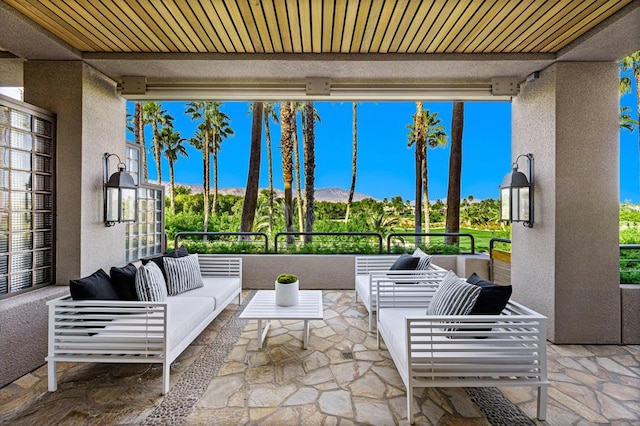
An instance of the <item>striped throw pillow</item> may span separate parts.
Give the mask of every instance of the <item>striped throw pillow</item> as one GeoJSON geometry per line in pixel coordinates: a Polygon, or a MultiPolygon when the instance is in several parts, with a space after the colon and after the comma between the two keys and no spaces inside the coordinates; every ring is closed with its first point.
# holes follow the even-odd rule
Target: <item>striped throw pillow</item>
{"type": "Polygon", "coordinates": [[[197,254],[194,254],[178,258],[166,257],[164,259],[165,272],[167,277],[167,284],[168,294],[172,296],[204,286],[200,270],[198,258],[197,254]]]}
{"type": "Polygon", "coordinates": [[[418,270],[426,270],[429,268],[432,258],[432,256],[425,253],[418,247],[419,248],[416,248],[412,256],[414,257],[418,257],[419,259],[418,263],[415,269],[418,270]]]}
{"type": "Polygon", "coordinates": [[[427,315],[468,315],[474,306],[480,294],[481,287],[467,283],[464,279],[459,278],[454,272],[449,271],[445,276],[435,293],[427,310],[427,315]]]}
{"type": "Polygon", "coordinates": [[[167,289],[164,277],[160,269],[157,264],[153,262],[149,262],[138,269],[135,279],[135,284],[136,292],[140,301],[163,301],[167,299],[167,289]]]}

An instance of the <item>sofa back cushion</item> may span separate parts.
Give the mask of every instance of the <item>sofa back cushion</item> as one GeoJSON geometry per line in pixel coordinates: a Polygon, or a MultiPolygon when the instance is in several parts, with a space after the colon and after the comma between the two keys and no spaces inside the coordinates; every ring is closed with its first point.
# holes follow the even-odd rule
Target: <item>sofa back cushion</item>
{"type": "Polygon", "coordinates": [[[174,258],[172,257],[165,257],[164,261],[165,271],[167,279],[167,286],[168,294],[173,296],[184,292],[198,288],[203,287],[203,283],[197,254],[174,258]]]}
{"type": "Polygon", "coordinates": [[[131,262],[125,266],[121,267],[112,267],[110,270],[111,281],[113,284],[114,288],[121,300],[132,301],[138,300],[135,283],[135,280],[137,269],[131,262]]]}
{"type": "Polygon", "coordinates": [[[135,282],[138,299],[142,301],[163,301],[167,299],[167,287],[162,272],[156,263],[152,262],[148,262],[147,264],[140,267],[136,274],[135,282]]]}
{"type": "Polygon", "coordinates": [[[70,280],[70,291],[71,295],[74,300],[119,300],[118,294],[114,288],[110,279],[104,270],[100,269],[91,275],[77,280],[70,280]]]}
{"type": "Polygon", "coordinates": [[[470,315],[499,315],[505,308],[512,293],[512,285],[499,285],[481,278],[474,272],[467,280],[468,283],[475,285],[481,288],[480,294],[473,308],[470,312],[470,315]]]}

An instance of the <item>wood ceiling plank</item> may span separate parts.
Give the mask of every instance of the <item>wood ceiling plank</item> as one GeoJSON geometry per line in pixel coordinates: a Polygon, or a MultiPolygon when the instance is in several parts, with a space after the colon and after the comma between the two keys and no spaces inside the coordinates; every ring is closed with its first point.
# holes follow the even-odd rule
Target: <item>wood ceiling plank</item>
{"type": "Polygon", "coordinates": [[[42,27],[80,51],[98,51],[98,46],[81,34],[78,34],[77,30],[67,24],[52,11],[47,8],[42,2],[35,0],[10,0],[5,2],[42,27]]]}
{"type": "Polygon", "coordinates": [[[604,1],[602,2],[598,1],[586,9],[578,16],[577,16],[560,29],[543,41],[540,44],[536,50],[540,52],[554,52],[559,50],[607,18],[629,2],[625,1],[604,1]]]}
{"type": "Polygon", "coordinates": [[[283,48],[282,39],[279,28],[275,10],[273,0],[265,0],[261,2],[266,22],[267,28],[266,30],[270,36],[271,42],[275,53],[283,53],[283,48]]]}
{"type": "Polygon", "coordinates": [[[389,48],[389,51],[403,53],[398,51],[400,44],[405,40],[412,40],[412,35],[407,33],[414,21],[418,21],[421,19],[417,15],[418,6],[428,4],[430,2],[411,1],[405,6],[405,11],[400,22],[399,23],[395,34],[391,41],[389,48]]]}
{"type": "Polygon", "coordinates": [[[285,2],[277,0],[275,0],[275,7],[277,19],[279,27],[279,32],[281,36],[283,47],[283,53],[293,53],[293,44],[291,32],[287,10],[285,2]]]}
{"type": "Polygon", "coordinates": [[[346,0],[336,0],[334,7],[333,22],[333,26],[332,43],[331,52],[336,53],[340,53],[341,49],[343,32],[344,26],[344,22],[346,14],[346,6],[347,8],[346,0]]]}
{"type": "MultiPolygon", "coordinates": [[[[237,6],[240,16],[241,21],[243,22],[246,29],[252,45],[255,52],[262,53],[269,50],[266,49],[259,31],[257,22],[252,9],[247,0],[237,0],[235,3],[237,6]]],[[[266,42],[270,45],[270,39],[266,42]]],[[[269,51],[273,51],[270,47],[269,51]]]]}
{"type": "Polygon", "coordinates": [[[210,48],[206,46],[203,37],[207,40],[209,46],[212,46],[207,36],[203,33],[192,12],[187,2],[182,2],[178,4],[173,0],[165,0],[164,5],[172,16],[172,20],[166,19],[170,26],[174,22],[179,26],[183,33],[191,42],[196,52],[203,53],[210,51],[210,48]],[[189,12],[193,18],[193,20],[189,19],[189,12]]]}
{"type": "Polygon", "coordinates": [[[312,30],[312,22],[311,11],[310,7],[309,0],[298,0],[297,2],[299,14],[298,17],[300,25],[302,48],[303,53],[310,53],[313,51],[312,30]]]}
{"type": "Polygon", "coordinates": [[[192,53],[198,53],[203,46],[198,42],[197,37],[177,6],[175,4],[175,0],[164,0],[161,2],[152,2],[150,7],[156,8],[159,18],[159,24],[167,34],[171,31],[177,36],[185,47],[185,52],[192,53]],[[176,11],[175,15],[172,10],[176,11]]]}
{"type": "Polygon", "coordinates": [[[241,40],[245,50],[248,53],[257,53],[255,52],[263,53],[262,46],[254,46],[254,42],[249,32],[250,32],[246,22],[238,7],[237,0],[224,0],[223,2],[226,7],[227,12],[232,24],[235,28],[241,40]]]}
{"type": "Polygon", "coordinates": [[[397,47],[397,51],[403,53],[408,53],[410,47],[422,27],[426,27],[427,30],[430,24],[426,20],[430,10],[436,2],[431,2],[419,2],[419,7],[415,13],[415,17],[412,21],[410,25],[406,30],[405,36],[401,42],[397,47]]]}
{"type": "Polygon", "coordinates": [[[502,52],[510,52],[520,44],[522,40],[524,40],[538,28],[538,23],[546,20],[545,15],[549,13],[561,0],[555,0],[553,1],[545,1],[543,4],[536,7],[532,14],[531,12],[525,21],[524,20],[517,30],[514,31],[512,36],[504,41],[496,47],[496,50],[502,52]]]}
{"type": "Polygon", "coordinates": [[[397,32],[399,26],[402,19],[406,13],[408,4],[408,0],[399,0],[391,15],[387,25],[387,29],[380,45],[379,52],[382,53],[388,53],[391,43],[397,32]]]}
{"type": "Polygon", "coordinates": [[[475,30],[479,31],[478,26],[483,17],[488,13],[491,8],[495,3],[495,1],[484,1],[480,6],[473,11],[473,15],[468,18],[468,20],[463,27],[456,31],[454,31],[454,38],[448,41],[448,46],[443,51],[447,53],[458,53],[460,52],[459,48],[461,43],[475,30]]]}
{"type": "MultiPolygon", "coordinates": [[[[192,25],[199,25],[204,34],[200,36],[204,42],[205,36],[210,42],[212,46],[207,48],[212,52],[222,53],[226,52],[226,48],[209,18],[207,13],[203,7],[201,0],[193,0],[189,2],[191,12],[188,19],[193,19],[198,22],[192,25]]],[[[205,45],[209,46],[206,42],[205,45]]]]}
{"type": "Polygon", "coordinates": [[[384,3],[384,1],[380,0],[373,0],[371,6],[368,17],[367,18],[366,25],[363,36],[360,46],[360,53],[369,53],[370,51],[374,35],[380,18],[380,14],[384,3]]]}
{"type": "Polygon", "coordinates": [[[488,24],[508,0],[490,0],[485,3],[489,3],[489,8],[483,16],[482,15],[474,28],[470,31],[466,38],[462,39],[457,47],[457,51],[463,53],[467,51],[472,43],[477,40],[477,39],[488,24]]]}
{"type": "Polygon", "coordinates": [[[130,52],[152,52],[156,48],[160,47],[151,42],[147,39],[145,40],[135,34],[128,28],[127,24],[122,21],[113,13],[111,9],[105,7],[97,0],[84,1],[84,6],[90,14],[94,15],[101,22],[119,39],[128,47],[130,52]]]}
{"type": "MultiPolygon", "coordinates": [[[[56,2],[62,12],[66,14],[70,23],[75,26],[80,30],[86,31],[87,35],[94,39],[95,43],[99,40],[108,45],[111,52],[126,52],[132,50],[129,46],[117,37],[110,29],[105,26],[101,20],[97,18],[95,14],[90,13],[90,9],[74,0],[65,0],[56,2]],[[76,24],[72,24],[73,20],[76,24]]],[[[88,3],[85,5],[91,7],[88,3]]]]}
{"type": "Polygon", "coordinates": [[[342,40],[340,50],[341,53],[350,53],[353,39],[360,1],[358,0],[350,0],[347,5],[343,30],[342,40]]]}
{"type": "Polygon", "coordinates": [[[311,0],[311,14],[312,22],[311,20],[312,40],[312,49],[313,53],[322,53],[323,27],[323,4],[322,0],[311,0]]]}
{"type": "Polygon", "coordinates": [[[292,51],[287,53],[301,53],[303,52],[301,36],[301,31],[300,24],[299,13],[297,5],[297,1],[286,2],[287,9],[287,13],[292,44],[292,51]]]}
{"type": "Polygon", "coordinates": [[[505,2],[501,1],[497,3],[501,6],[498,8],[492,8],[492,11],[495,11],[495,15],[490,16],[484,27],[473,40],[464,50],[464,53],[476,53],[483,52],[477,47],[488,41],[493,39],[495,33],[499,32],[499,28],[508,17],[511,12],[518,4],[518,2],[508,0],[505,2]]]}
{"type": "Polygon", "coordinates": [[[368,22],[369,18],[369,13],[371,8],[372,0],[361,0],[357,15],[355,19],[354,30],[351,46],[351,52],[356,53],[360,52],[366,26],[368,22]]]}
{"type": "Polygon", "coordinates": [[[407,53],[416,53],[420,47],[433,26],[437,25],[437,19],[441,10],[444,6],[446,0],[434,0],[432,3],[422,22],[412,40],[407,48],[407,53]]]}
{"type": "Polygon", "coordinates": [[[471,19],[476,8],[472,4],[465,1],[460,1],[455,7],[449,16],[449,17],[427,49],[427,52],[432,53],[444,53],[455,38],[458,32],[462,31],[467,23],[471,19]]]}
{"type": "Polygon", "coordinates": [[[385,36],[392,15],[397,3],[397,0],[384,0],[384,4],[382,9],[380,13],[380,17],[371,44],[370,53],[380,53],[380,47],[385,36]]]}
{"type": "Polygon", "coordinates": [[[420,45],[416,50],[417,53],[425,53],[434,40],[442,30],[443,26],[450,25],[449,22],[452,13],[459,4],[460,0],[448,0],[443,3],[441,8],[439,11],[434,23],[429,30],[423,39],[420,45]]]}
{"type": "MultiPolygon", "coordinates": [[[[242,6],[241,11],[244,8],[249,8],[248,12],[252,15],[256,26],[256,31],[265,52],[268,53],[274,53],[274,49],[271,35],[269,29],[264,11],[259,0],[245,0],[247,4],[242,6]]],[[[243,11],[245,15],[247,12],[243,11]]]]}
{"type": "Polygon", "coordinates": [[[230,34],[233,32],[235,35],[235,29],[230,27],[229,31],[222,22],[216,10],[217,8],[224,7],[219,2],[216,8],[210,0],[202,0],[198,2],[200,6],[204,11],[205,15],[210,23],[211,26],[220,40],[224,48],[223,52],[230,53],[237,53],[236,48],[230,34]]]}
{"type": "Polygon", "coordinates": [[[514,35],[514,33],[526,18],[531,15],[540,4],[540,0],[521,0],[516,7],[512,11],[509,16],[493,34],[493,39],[486,44],[478,46],[481,51],[498,52],[497,47],[506,40],[511,39],[514,35]]]}
{"type": "MultiPolygon", "coordinates": [[[[186,37],[183,32],[177,33],[172,29],[178,25],[174,22],[172,26],[164,19],[163,14],[167,16],[168,12],[164,7],[160,8],[156,8],[156,3],[153,3],[149,0],[137,0],[137,2],[131,2],[132,5],[138,4],[138,13],[146,14],[158,29],[160,35],[161,33],[174,44],[178,52],[189,52],[191,47],[191,49],[196,50],[191,43],[185,44],[185,39],[186,37]]],[[[177,27],[176,30],[180,30],[177,27]]]]}
{"type": "Polygon", "coordinates": [[[334,23],[334,2],[329,1],[327,2],[323,2],[323,11],[322,44],[321,49],[322,53],[330,53],[332,48],[332,39],[334,23]]]}
{"type": "Polygon", "coordinates": [[[243,41],[238,31],[239,31],[235,26],[233,21],[223,1],[216,1],[215,4],[215,11],[222,25],[225,29],[230,38],[233,46],[234,52],[239,53],[249,53],[248,46],[243,45],[243,41]]]}
{"type": "Polygon", "coordinates": [[[142,40],[146,39],[159,47],[159,51],[164,52],[179,52],[180,50],[173,41],[156,23],[146,12],[143,7],[136,2],[129,2],[125,0],[117,0],[115,4],[103,5],[104,1],[99,1],[100,7],[111,10],[117,8],[118,12],[114,12],[124,24],[126,28],[132,32],[142,40]]]}
{"type": "MultiPolygon", "coordinates": [[[[554,9],[555,13],[547,15],[548,19],[539,26],[537,30],[529,35],[520,45],[523,52],[536,52],[535,48],[546,36],[548,34],[554,31],[558,28],[558,23],[562,21],[564,17],[571,15],[575,12],[577,7],[581,12],[584,3],[581,1],[576,2],[573,0],[563,0],[554,9]]],[[[590,0],[588,4],[593,3],[590,0]]]]}

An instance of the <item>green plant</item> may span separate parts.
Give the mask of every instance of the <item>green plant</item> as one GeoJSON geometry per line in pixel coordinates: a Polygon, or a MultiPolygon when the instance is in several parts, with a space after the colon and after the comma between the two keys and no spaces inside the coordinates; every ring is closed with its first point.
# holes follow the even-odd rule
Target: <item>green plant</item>
{"type": "Polygon", "coordinates": [[[277,277],[276,281],[281,284],[292,284],[298,281],[298,277],[296,275],[290,274],[281,274],[277,277]]]}

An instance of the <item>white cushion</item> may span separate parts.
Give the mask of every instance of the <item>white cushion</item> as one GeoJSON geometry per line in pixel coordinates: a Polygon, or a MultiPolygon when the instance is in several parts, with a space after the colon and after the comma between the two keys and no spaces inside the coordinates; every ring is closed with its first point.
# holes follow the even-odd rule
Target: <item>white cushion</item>
{"type": "Polygon", "coordinates": [[[445,276],[433,297],[426,312],[429,315],[467,315],[471,311],[479,296],[481,289],[480,287],[467,283],[464,279],[458,278],[456,274],[450,270],[445,276]]]}
{"type": "Polygon", "coordinates": [[[161,270],[155,262],[150,261],[137,270],[135,280],[135,285],[137,296],[140,301],[162,301],[166,300],[168,295],[165,281],[161,270]]]}
{"type": "Polygon", "coordinates": [[[428,270],[432,259],[432,255],[429,255],[425,253],[418,247],[417,247],[412,255],[413,257],[417,257],[420,259],[416,267],[416,270],[428,270]]]}
{"type": "Polygon", "coordinates": [[[216,307],[221,305],[226,300],[235,292],[241,288],[240,278],[214,277],[203,277],[203,287],[188,291],[172,297],[172,298],[195,297],[208,297],[214,299],[216,307]]]}
{"type": "Polygon", "coordinates": [[[167,279],[167,289],[170,296],[176,295],[187,291],[202,287],[204,286],[200,270],[197,253],[183,257],[173,258],[168,256],[164,257],[164,266],[167,279]]]}
{"type": "Polygon", "coordinates": [[[370,280],[369,275],[356,275],[355,280],[355,287],[357,294],[360,298],[368,311],[371,311],[371,305],[370,301],[376,297],[376,290],[374,287],[372,290],[374,294],[370,296],[370,291],[369,284],[370,280]]]}
{"type": "Polygon", "coordinates": [[[215,301],[210,298],[203,297],[198,299],[194,297],[190,298],[170,297],[168,300],[168,316],[167,320],[168,330],[168,334],[172,348],[196,328],[209,315],[215,310],[215,301]]]}

